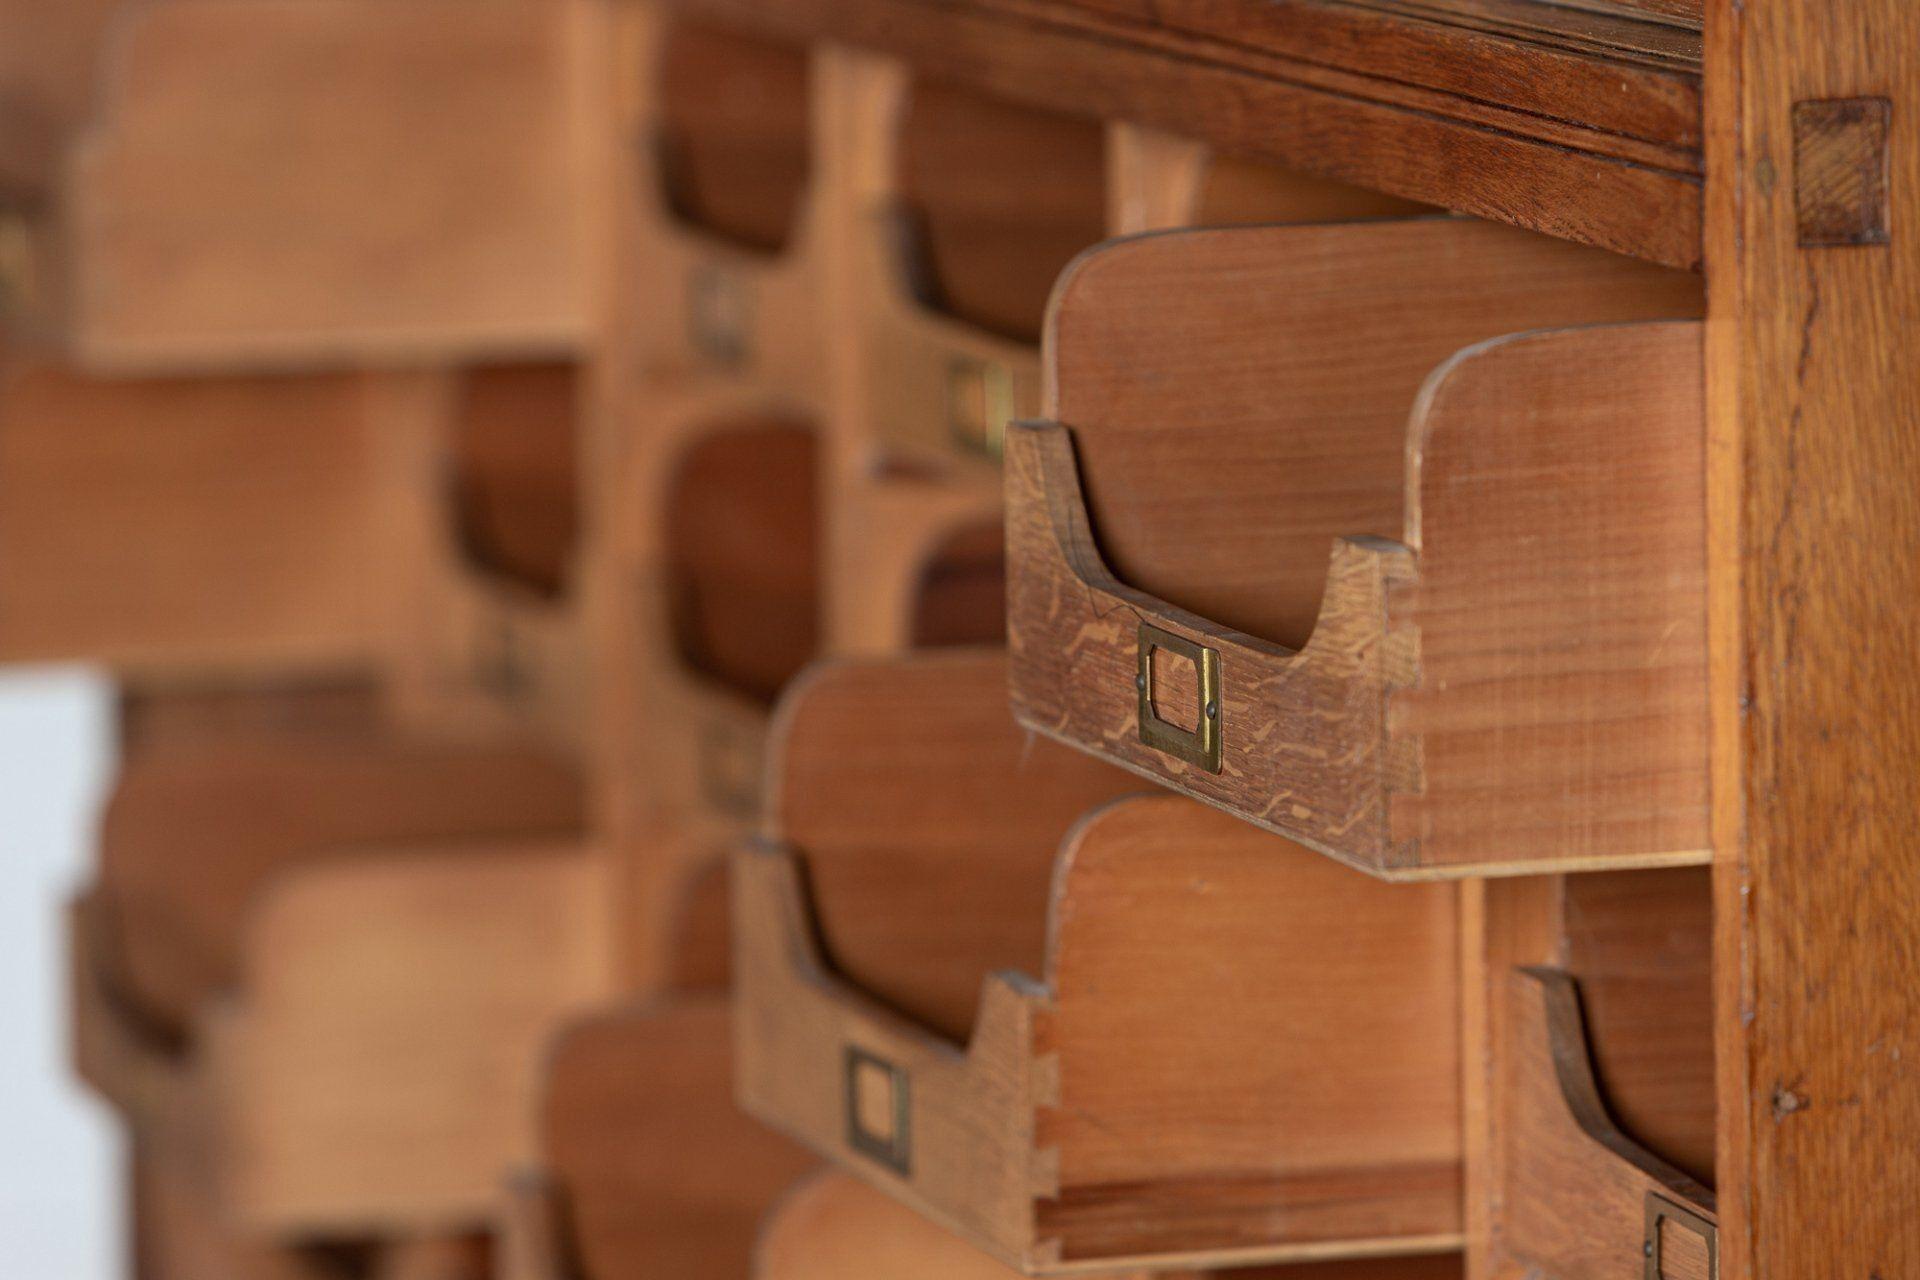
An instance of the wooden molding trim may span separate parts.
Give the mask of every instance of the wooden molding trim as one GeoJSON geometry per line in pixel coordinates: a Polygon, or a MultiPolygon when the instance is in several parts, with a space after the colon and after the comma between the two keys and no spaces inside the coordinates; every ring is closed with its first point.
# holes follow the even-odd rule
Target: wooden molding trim
{"type": "Polygon", "coordinates": [[[1288,0],[1143,9],[1126,3],[1070,4],[1052,0],[923,0],[906,6],[872,0],[674,0],[677,9],[795,38],[838,41],[897,56],[921,68],[1042,106],[1162,128],[1234,152],[1674,266],[1697,266],[1701,240],[1699,36],[1672,24],[1521,0],[1493,6],[1494,19],[1466,20],[1443,9],[1288,0]]]}

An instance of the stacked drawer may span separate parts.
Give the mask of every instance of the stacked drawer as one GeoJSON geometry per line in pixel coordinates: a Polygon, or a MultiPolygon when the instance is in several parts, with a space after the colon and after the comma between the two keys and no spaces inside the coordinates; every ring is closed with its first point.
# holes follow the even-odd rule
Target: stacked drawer
{"type": "MultiPolygon", "coordinates": [[[[125,755],[92,886],[72,910],[77,1063],[132,1124],[144,1265],[163,1277],[781,1278],[1090,1275],[1332,1280],[1717,1276],[1708,886],[1702,285],[1659,205],[1640,222],[1574,179],[1607,147],[1666,177],[1687,168],[1653,54],[1625,82],[1653,107],[1475,163],[1542,182],[1539,202],[1471,195],[1383,121],[1340,157],[1257,88],[1231,109],[1207,14],[1054,3],[1004,48],[967,23],[976,6],[408,0],[183,1],[71,19],[98,102],[63,109],[12,223],[20,250],[0,387],[0,658],[102,661],[123,680],[125,755]],[[1196,105],[1167,90],[1184,56],[1196,105]]],[[[1565,46],[1574,36],[1687,30],[1684,11],[1515,2],[1565,46]]],[[[1338,95],[1341,31],[1371,33],[1386,4],[1315,16],[1312,92],[1338,95]]],[[[1471,126],[1429,85],[1425,122],[1453,141],[1543,103],[1485,100],[1471,126]]],[[[1459,39],[1481,12],[1439,5],[1404,29],[1459,39]]]]}

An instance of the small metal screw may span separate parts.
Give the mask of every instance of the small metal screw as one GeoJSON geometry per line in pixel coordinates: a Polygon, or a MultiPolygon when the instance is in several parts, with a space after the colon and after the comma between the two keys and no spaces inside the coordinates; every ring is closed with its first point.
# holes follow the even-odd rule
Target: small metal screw
{"type": "Polygon", "coordinates": [[[1144,674],[1136,675],[1135,685],[1138,691],[1145,692],[1148,686],[1147,678],[1144,674]]]}
{"type": "Polygon", "coordinates": [[[1643,1256],[1650,1258],[1654,1257],[1655,1249],[1654,1243],[1650,1238],[1643,1243],[1643,1256]]]}
{"type": "Polygon", "coordinates": [[[1204,714],[1207,719],[1213,719],[1217,717],[1218,711],[1218,707],[1216,702],[1210,701],[1204,706],[1204,714]]]}

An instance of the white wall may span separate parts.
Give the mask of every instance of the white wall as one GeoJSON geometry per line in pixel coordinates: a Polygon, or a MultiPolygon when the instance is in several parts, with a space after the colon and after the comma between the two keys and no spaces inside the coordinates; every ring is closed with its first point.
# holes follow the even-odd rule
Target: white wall
{"type": "Polygon", "coordinates": [[[111,688],[105,680],[81,669],[0,670],[0,1276],[10,1280],[116,1280],[125,1273],[121,1159],[118,1132],[102,1107],[79,1089],[68,1068],[63,917],[66,900],[87,874],[96,812],[113,757],[111,688]]]}

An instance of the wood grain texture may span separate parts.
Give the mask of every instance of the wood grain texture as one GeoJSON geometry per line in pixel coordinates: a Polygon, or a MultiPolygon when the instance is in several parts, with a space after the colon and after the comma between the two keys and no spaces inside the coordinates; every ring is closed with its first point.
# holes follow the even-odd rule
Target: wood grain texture
{"type": "MultiPolygon", "coordinates": [[[[1020,1274],[848,1174],[824,1171],[796,1186],[765,1221],[756,1250],[753,1280],[1011,1280],[1020,1274]]],[[[1151,1274],[1170,1280],[1199,1280],[1213,1276],[1243,1280],[1447,1280],[1460,1274],[1457,1256],[1429,1256],[1331,1261],[1216,1271],[1088,1272],[1096,1280],[1147,1280],[1151,1274]]]]}
{"type": "Polygon", "coordinates": [[[1040,971],[1045,955],[1049,888],[1058,842],[1083,812],[1138,786],[1120,770],[1050,743],[1029,743],[1008,718],[1004,701],[1005,663],[994,654],[959,653],[922,655],[909,662],[850,662],[817,669],[789,695],[777,724],[767,822],[799,860],[810,890],[813,925],[828,961],[848,980],[951,1041],[965,1042],[984,980],[998,970],[1040,971]]]}
{"type": "Polygon", "coordinates": [[[750,1109],[1008,1261],[1034,1271],[1444,1250],[1460,1238],[1453,895],[1441,887],[1389,887],[1186,801],[1159,796],[1119,802],[1072,827],[1066,787],[1042,784],[1046,747],[1009,777],[1022,743],[989,701],[999,659],[923,656],[902,663],[832,667],[801,688],[783,715],[774,830],[780,838],[735,858],[741,1099],[750,1109]],[[891,1064],[906,1082],[903,1173],[849,1147],[848,1050],[891,1064]],[[1008,893],[1020,840],[1066,836],[1056,860],[1042,846],[1029,890],[1045,914],[1045,954],[1008,930],[1033,913],[1008,893]],[[1377,947],[1353,936],[1357,919],[1378,923],[1377,947]],[[1314,929],[1340,926],[1337,946],[1314,929]]]}
{"type": "Polygon", "coordinates": [[[1920,1188],[1920,1159],[1908,1137],[1920,1126],[1920,1090],[1907,1067],[1920,877],[1910,853],[1920,727],[1910,548],[1920,516],[1913,497],[1920,390],[1900,354],[1913,347],[1915,244],[1908,221],[1920,184],[1920,138],[1910,126],[1914,88],[1920,77],[1920,11],[1884,2],[1737,4],[1709,4],[1709,261],[1713,332],[1709,353],[1715,746],[1721,1138],[1719,1173],[1725,1274],[1768,1280],[1813,1273],[1895,1276],[1920,1271],[1920,1235],[1907,1208],[1920,1188]],[[1886,172],[1891,214],[1886,245],[1802,248],[1798,232],[1792,122],[1797,103],[1880,97],[1893,103],[1886,172]],[[1834,665],[1813,657],[1843,647],[1848,659],[1834,665]]]}
{"type": "MultiPolygon", "coordinates": [[[[1492,1090],[1500,1109],[1496,1123],[1510,1144],[1497,1156],[1514,1171],[1502,1180],[1496,1241],[1505,1275],[1544,1274],[1567,1280],[1590,1280],[1638,1273],[1643,1265],[1648,1196],[1656,1196],[1713,1221],[1712,1193],[1632,1142],[1615,1127],[1590,1070],[1579,997],[1571,980],[1556,970],[1533,969],[1511,973],[1506,981],[1505,1043],[1497,1058],[1492,1090]]],[[[1677,1264],[1686,1251],[1674,1246],[1661,1261],[1677,1264]]],[[[1662,1280],[1687,1273],[1665,1265],[1655,1274],[1662,1280]]]]}
{"type": "Polygon", "coordinates": [[[677,0],[676,8],[799,37],[810,34],[903,57],[927,74],[976,85],[1049,109],[1136,122],[1195,137],[1221,148],[1425,203],[1448,207],[1676,265],[1698,263],[1700,237],[1698,37],[1680,28],[1540,4],[1520,4],[1530,22],[1433,21],[1434,13],[1308,0],[1157,7],[1150,22],[1134,4],[1064,4],[1043,0],[991,0],[903,7],[871,0],[677,0]]]}
{"type": "Polygon", "coordinates": [[[92,365],[128,369],[243,362],[279,364],[567,349],[585,335],[589,261],[583,195],[594,181],[591,135],[572,70],[590,42],[592,12],[585,6],[538,3],[388,5],[381,0],[291,0],[265,5],[197,0],[125,10],[115,32],[115,52],[88,131],[65,163],[58,204],[63,255],[53,313],[71,347],[92,365]]]}
{"type": "MultiPolygon", "coordinates": [[[[1646,1237],[1648,1192],[1711,1220],[1716,1110],[1712,1034],[1710,883],[1705,867],[1497,881],[1467,892],[1482,901],[1466,951],[1470,1217],[1475,1220],[1475,1276],[1595,1278],[1638,1273],[1646,1237]]],[[[1677,1224],[1662,1255],[1663,1275],[1689,1275],[1687,1261],[1707,1245],[1677,1224]]]]}
{"type": "Polygon", "coordinates": [[[1059,424],[1016,429],[1008,457],[1013,704],[1022,721],[1378,873],[1415,875],[1548,865],[1705,860],[1698,331],[1685,325],[1589,328],[1469,346],[1505,328],[1688,315],[1698,304],[1691,281],[1481,223],[1426,221],[1140,237],[1084,258],[1055,303],[1049,411],[1059,424]],[[1183,763],[1138,741],[1135,687],[1138,625],[1144,620],[1222,653],[1223,771],[1183,763]],[[1381,272],[1371,304],[1353,278],[1358,262],[1381,272]],[[1639,381],[1627,395],[1615,371],[1629,367],[1639,381]]]}

